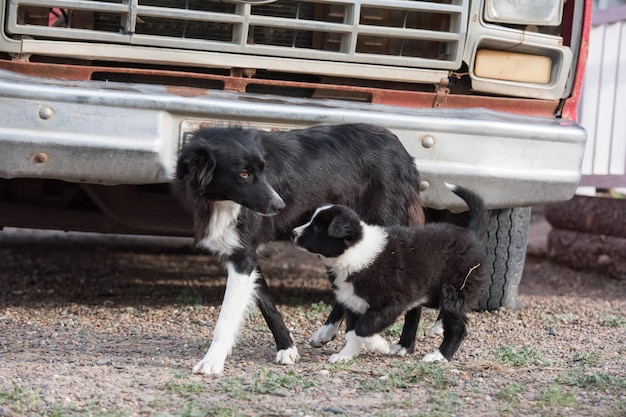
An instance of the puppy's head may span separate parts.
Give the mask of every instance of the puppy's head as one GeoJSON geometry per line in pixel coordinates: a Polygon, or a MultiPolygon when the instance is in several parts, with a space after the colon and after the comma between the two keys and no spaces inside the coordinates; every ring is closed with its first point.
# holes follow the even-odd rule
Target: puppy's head
{"type": "Polygon", "coordinates": [[[265,174],[266,162],[256,137],[257,131],[253,129],[244,129],[236,127],[208,128],[196,131],[191,141],[183,147],[177,162],[176,178],[173,184],[174,192],[185,205],[192,208],[201,207],[212,201],[230,200],[263,215],[272,215],[285,208],[285,203],[269,182],[265,174]]]}
{"type": "Polygon", "coordinates": [[[363,230],[359,216],[351,209],[345,206],[339,205],[331,205],[318,208],[308,223],[293,229],[292,233],[294,245],[299,248],[329,258],[339,257],[349,248],[361,240],[363,236],[363,230]]]}

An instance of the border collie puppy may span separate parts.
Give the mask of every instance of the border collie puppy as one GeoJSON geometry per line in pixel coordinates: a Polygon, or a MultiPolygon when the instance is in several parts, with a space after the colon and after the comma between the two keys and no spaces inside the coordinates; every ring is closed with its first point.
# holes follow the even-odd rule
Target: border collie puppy
{"type": "Polygon", "coordinates": [[[465,201],[469,209],[469,224],[467,228],[445,223],[431,223],[421,227],[392,226],[386,228],[365,223],[354,210],[342,205],[331,205],[318,208],[308,223],[294,229],[292,233],[295,246],[321,256],[329,271],[337,301],[346,309],[346,345],[340,352],[329,357],[330,363],[349,360],[359,355],[362,347],[384,353],[402,354],[403,347],[398,345],[390,347],[378,334],[394,323],[401,313],[417,308],[419,321],[420,307],[439,308],[444,331],[443,341],[437,351],[424,357],[424,361],[450,360],[466,335],[467,311],[474,306],[486,280],[486,251],[485,236],[487,221],[487,211],[481,198],[466,188],[450,184],[445,185],[465,201]]]}
{"type": "MultiPolygon", "coordinates": [[[[249,309],[257,303],[274,337],[277,346],[276,363],[291,364],[299,359],[298,351],[286,326],[271,297],[265,280],[258,266],[257,249],[267,242],[289,239],[293,228],[309,219],[317,207],[329,203],[351,206],[366,222],[383,225],[421,225],[424,221],[424,213],[419,197],[420,178],[415,162],[395,135],[383,128],[365,124],[319,126],[291,131],[265,131],[235,127],[200,128],[183,148],[177,162],[176,177],[172,185],[174,193],[194,217],[194,228],[198,246],[223,259],[228,275],[222,307],[214,329],[213,340],[205,356],[193,369],[193,373],[218,374],[223,371],[226,358],[230,354],[249,309]]],[[[314,335],[311,345],[320,346],[334,338],[345,312],[337,303],[324,327],[314,335]]],[[[399,343],[408,350],[413,350],[417,325],[414,311],[405,318],[405,331],[399,343]]]]}

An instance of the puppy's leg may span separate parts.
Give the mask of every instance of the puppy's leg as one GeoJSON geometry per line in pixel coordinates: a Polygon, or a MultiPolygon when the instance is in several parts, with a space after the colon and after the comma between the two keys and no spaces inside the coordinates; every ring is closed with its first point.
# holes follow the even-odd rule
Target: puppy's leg
{"type": "Polygon", "coordinates": [[[379,334],[376,334],[371,336],[363,338],[363,344],[369,351],[385,354],[390,354],[390,347],[387,341],[379,334]]]}
{"type": "Polygon", "coordinates": [[[450,285],[444,285],[442,290],[440,314],[443,326],[444,332],[443,340],[438,350],[424,357],[423,361],[430,362],[446,360],[449,361],[457,350],[467,334],[466,326],[467,322],[467,317],[464,311],[464,299],[461,294],[450,285]]]}
{"type": "Polygon", "coordinates": [[[440,312],[435,322],[428,331],[427,334],[429,337],[434,338],[442,335],[443,333],[443,327],[441,314],[440,312]]]}
{"type": "Polygon", "coordinates": [[[257,277],[258,299],[258,305],[274,337],[277,347],[277,352],[275,362],[281,364],[293,364],[298,361],[299,355],[290,333],[285,324],[281,314],[277,309],[272,299],[264,277],[259,273],[257,277]]]}
{"type": "Polygon", "coordinates": [[[394,305],[385,308],[381,310],[368,310],[362,315],[358,319],[355,324],[355,330],[357,335],[361,337],[368,337],[380,333],[396,321],[396,320],[402,311],[399,307],[394,305]]]}
{"type": "Polygon", "coordinates": [[[343,349],[339,353],[331,355],[329,359],[329,363],[345,362],[350,360],[360,355],[361,349],[364,343],[364,339],[356,335],[354,330],[346,332],[346,343],[343,349]]]}
{"type": "Polygon", "coordinates": [[[240,272],[231,262],[226,264],[228,275],[225,293],[218,319],[214,329],[213,340],[210,347],[202,360],[194,366],[193,373],[214,374],[219,374],[223,371],[226,358],[231,352],[241,327],[256,297],[256,269],[249,273],[240,272]]]}
{"type": "MultiPolygon", "coordinates": [[[[355,331],[357,336],[364,338],[364,344],[373,346],[372,350],[382,353],[389,354],[398,354],[398,350],[391,350],[388,344],[379,334],[392,324],[393,324],[402,311],[399,307],[394,305],[385,308],[381,310],[369,310],[359,317],[355,325],[355,331]]],[[[409,328],[415,325],[410,321],[409,328]]],[[[413,334],[412,339],[415,340],[415,334],[413,334]]],[[[405,339],[411,339],[408,335],[405,339]]],[[[406,330],[410,332],[413,330],[406,330]]]]}
{"type": "Polygon", "coordinates": [[[399,342],[390,348],[390,354],[401,356],[404,356],[413,352],[415,347],[416,334],[417,332],[421,316],[421,307],[417,307],[405,313],[404,325],[399,342]]]}
{"type": "Polygon", "coordinates": [[[351,312],[347,311],[345,312],[346,318],[346,343],[343,349],[339,353],[331,355],[329,359],[329,363],[345,362],[350,360],[359,355],[364,342],[363,338],[359,337],[355,334],[354,327],[358,316],[351,312]]]}
{"type": "Polygon", "coordinates": [[[344,316],[344,309],[340,304],[336,302],[325,323],[310,339],[309,344],[313,347],[321,347],[335,338],[338,332],[342,320],[344,316]]]}

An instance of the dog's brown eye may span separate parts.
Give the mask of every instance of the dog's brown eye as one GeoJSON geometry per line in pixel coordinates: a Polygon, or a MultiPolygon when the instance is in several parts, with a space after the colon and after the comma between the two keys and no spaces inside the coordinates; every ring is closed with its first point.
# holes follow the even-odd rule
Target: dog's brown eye
{"type": "Polygon", "coordinates": [[[242,170],[242,172],[241,170],[239,174],[240,176],[240,177],[244,178],[248,178],[250,175],[249,171],[247,170],[242,170]]]}

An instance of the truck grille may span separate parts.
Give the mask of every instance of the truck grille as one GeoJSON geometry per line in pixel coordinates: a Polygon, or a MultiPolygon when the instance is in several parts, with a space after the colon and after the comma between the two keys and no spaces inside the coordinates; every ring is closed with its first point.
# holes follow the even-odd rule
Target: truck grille
{"type": "Polygon", "coordinates": [[[468,1],[458,0],[367,0],[277,1],[268,4],[254,5],[231,1],[190,0],[14,0],[8,3],[7,27],[10,34],[17,37],[26,35],[35,39],[83,41],[229,53],[255,56],[299,58],[343,62],[440,69],[454,69],[460,67],[468,16],[468,1]]]}

